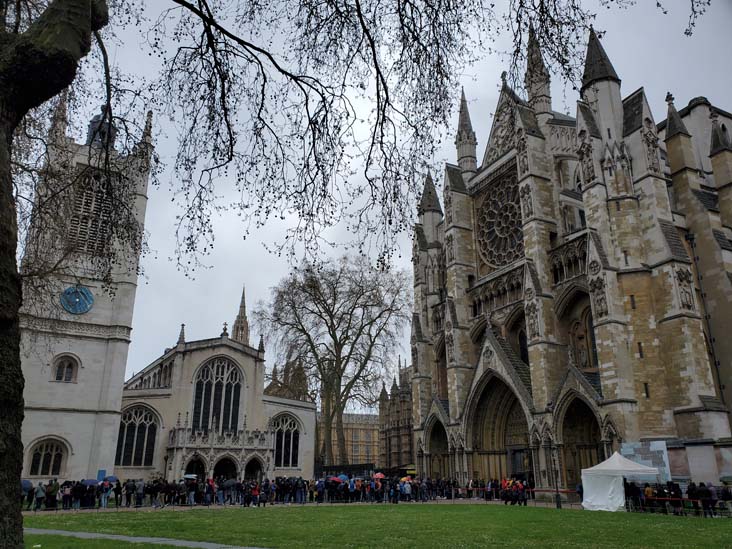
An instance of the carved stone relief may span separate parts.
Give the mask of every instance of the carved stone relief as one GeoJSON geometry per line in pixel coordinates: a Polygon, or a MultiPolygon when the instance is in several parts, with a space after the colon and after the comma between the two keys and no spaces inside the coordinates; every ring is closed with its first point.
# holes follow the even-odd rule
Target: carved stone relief
{"type": "Polygon", "coordinates": [[[531,189],[530,185],[527,184],[521,188],[520,192],[520,196],[524,219],[528,219],[534,215],[533,209],[533,205],[531,189]]]}
{"type": "Polygon", "coordinates": [[[646,154],[648,170],[653,173],[660,173],[659,150],[658,144],[659,140],[653,123],[648,117],[644,121],[644,125],[641,130],[641,134],[646,154]]]}
{"type": "Polygon", "coordinates": [[[689,310],[694,310],[694,303],[692,286],[693,276],[690,270],[686,269],[678,269],[676,273],[678,284],[680,300],[682,307],[689,310]]]}
{"type": "Polygon", "coordinates": [[[579,133],[580,144],[577,153],[580,160],[584,185],[586,186],[592,183],[595,179],[595,174],[593,153],[593,149],[590,136],[583,130],[579,133]]]}
{"type": "Polygon", "coordinates": [[[454,340],[453,335],[451,331],[445,333],[445,341],[446,359],[448,364],[452,364],[454,359],[454,340]]]}
{"type": "Polygon", "coordinates": [[[444,199],[445,219],[446,226],[450,226],[452,224],[453,214],[452,209],[453,211],[452,204],[452,193],[449,188],[446,188],[444,195],[444,199]]]}
{"type": "Polygon", "coordinates": [[[595,316],[598,318],[602,318],[608,315],[608,310],[607,299],[605,291],[605,282],[603,278],[594,278],[589,283],[589,287],[595,311],[595,316]]]}
{"type": "Polygon", "coordinates": [[[515,145],[517,152],[517,164],[519,179],[529,172],[527,143],[527,139],[523,131],[523,129],[519,128],[516,133],[515,140],[515,145]]]}
{"type": "Polygon", "coordinates": [[[525,310],[526,319],[526,323],[530,338],[536,338],[540,335],[538,315],[538,308],[536,303],[532,301],[526,305],[525,310]]]}
{"type": "Polygon", "coordinates": [[[598,274],[601,270],[601,266],[598,261],[594,260],[592,260],[589,264],[589,273],[594,276],[598,274]]]}

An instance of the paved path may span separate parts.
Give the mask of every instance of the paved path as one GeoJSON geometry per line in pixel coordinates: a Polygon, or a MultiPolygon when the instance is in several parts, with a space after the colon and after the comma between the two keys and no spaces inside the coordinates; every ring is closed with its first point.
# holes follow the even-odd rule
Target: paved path
{"type": "Polygon", "coordinates": [[[120,535],[97,533],[31,528],[23,528],[26,534],[54,535],[86,539],[99,539],[113,541],[119,541],[133,543],[143,543],[175,546],[188,548],[207,549],[259,549],[252,547],[243,547],[219,544],[215,543],[172,539],[168,538],[150,537],[135,537],[120,535]]]}

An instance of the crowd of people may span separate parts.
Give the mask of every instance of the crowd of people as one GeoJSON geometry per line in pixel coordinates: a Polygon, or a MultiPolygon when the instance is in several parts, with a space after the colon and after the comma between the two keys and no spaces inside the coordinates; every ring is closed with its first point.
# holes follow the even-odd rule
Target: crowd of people
{"type": "MultiPolygon", "coordinates": [[[[341,476],[326,477],[316,481],[297,477],[254,480],[224,478],[200,480],[194,477],[171,482],[160,479],[145,482],[141,479],[120,480],[110,477],[100,482],[89,480],[59,482],[55,479],[35,484],[23,482],[21,497],[26,510],[70,510],[115,507],[152,507],[210,505],[234,505],[258,507],[275,504],[338,503],[398,503],[423,502],[461,498],[501,501],[505,505],[525,505],[536,496],[532,485],[523,479],[511,478],[485,480],[471,480],[465,485],[454,480],[404,477],[386,477],[380,473],[369,478],[341,476]]],[[[689,483],[685,493],[677,482],[652,485],[625,481],[625,494],[628,511],[665,512],[681,515],[689,513],[711,518],[730,511],[732,492],[726,482],[720,487],[707,483],[689,483]]],[[[576,493],[582,498],[581,484],[576,493]]]]}
{"type": "Polygon", "coordinates": [[[264,506],[272,504],[341,503],[381,503],[422,502],[458,498],[478,498],[488,500],[499,500],[512,505],[525,505],[531,494],[527,483],[514,479],[481,481],[472,480],[463,486],[454,480],[387,477],[381,473],[369,478],[341,476],[310,480],[299,477],[253,480],[217,478],[213,479],[184,478],[177,482],[171,482],[160,479],[145,482],[141,479],[131,479],[124,481],[111,477],[99,482],[94,480],[66,481],[61,484],[55,479],[33,485],[27,481],[23,484],[21,496],[27,510],[87,509],[94,508],[150,506],[157,509],[168,506],[223,505],[264,506]]]}
{"type": "Polygon", "coordinates": [[[701,482],[697,484],[691,481],[687,486],[685,495],[679,483],[669,481],[665,484],[654,484],[646,483],[642,486],[635,482],[630,482],[626,480],[624,484],[625,488],[625,496],[628,510],[648,512],[670,512],[676,515],[682,515],[690,513],[707,517],[717,517],[723,509],[729,513],[732,500],[732,491],[725,481],[720,488],[710,483],[701,482]]]}

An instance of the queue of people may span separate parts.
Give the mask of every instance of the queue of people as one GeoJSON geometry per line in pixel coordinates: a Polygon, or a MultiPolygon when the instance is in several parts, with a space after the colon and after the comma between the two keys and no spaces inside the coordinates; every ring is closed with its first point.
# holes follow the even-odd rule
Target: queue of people
{"type": "Polygon", "coordinates": [[[720,488],[710,483],[699,482],[699,485],[691,481],[686,488],[685,495],[679,483],[669,481],[665,484],[656,484],[646,483],[641,486],[637,483],[624,480],[626,508],[631,511],[671,513],[675,515],[684,515],[688,513],[712,518],[719,516],[722,509],[729,513],[732,502],[732,491],[725,481],[720,488]]]}

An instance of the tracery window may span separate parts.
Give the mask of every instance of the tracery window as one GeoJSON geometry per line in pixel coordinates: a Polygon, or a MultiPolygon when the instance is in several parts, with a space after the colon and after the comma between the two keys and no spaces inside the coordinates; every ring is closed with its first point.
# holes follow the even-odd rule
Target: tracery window
{"type": "Polygon", "coordinates": [[[283,414],[274,419],[273,426],[273,430],[275,434],[275,445],[274,449],[275,457],[275,467],[290,468],[298,467],[299,445],[299,426],[297,420],[289,414],[283,414]]]}
{"type": "Polygon", "coordinates": [[[194,430],[207,431],[211,429],[221,432],[237,431],[238,427],[239,412],[241,396],[241,385],[242,375],[240,369],[231,361],[221,356],[210,360],[201,367],[196,377],[195,384],[192,426],[194,430]]]}
{"type": "Polygon", "coordinates": [[[68,383],[76,381],[78,366],[77,362],[72,357],[66,356],[62,356],[56,360],[54,367],[54,380],[60,382],[64,382],[68,383]]]}
{"type": "Polygon", "coordinates": [[[115,461],[115,466],[152,466],[153,462],[157,424],[155,416],[151,410],[142,406],[136,406],[125,411],[122,416],[120,424],[115,461]]]}
{"type": "Polygon", "coordinates": [[[485,191],[476,206],[477,230],[476,234],[479,254],[488,265],[499,267],[506,265],[522,257],[523,253],[523,236],[521,224],[521,212],[519,202],[519,193],[516,173],[513,169],[496,179],[485,191]]]}
{"type": "Polygon", "coordinates": [[[56,441],[50,440],[46,440],[38,443],[34,448],[31,455],[30,476],[56,476],[60,475],[65,457],[65,451],[63,445],[56,441]]]}

